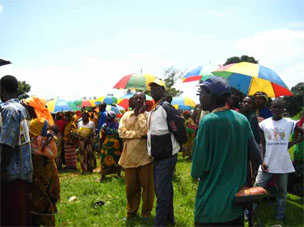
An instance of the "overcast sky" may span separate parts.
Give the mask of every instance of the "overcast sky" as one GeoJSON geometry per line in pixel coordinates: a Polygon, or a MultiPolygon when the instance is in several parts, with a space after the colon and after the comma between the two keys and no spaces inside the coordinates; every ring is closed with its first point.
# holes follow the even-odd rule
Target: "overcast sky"
{"type": "MultiPolygon", "coordinates": [[[[248,55],[258,59],[261,64],[274,70],[290,88],[300,82],[304,82],[304,0],[257,0],[253,1],[235,0],[182,0],[88,0],[0,0],[0,58],[12,61],[11,65],[0,67],[0,75],[13,74],[20,80],[24,80],[32,86],[30,93],[47,99],[57,97],[69,100],[74,100],[83,97],[103,96],[109,93],[120,94],[112,88],[121,77],[128,74],[141,71],[161,77],[166,68],[173,66],[183,71],[202,65],[208,71],[214,70],[228,58],[234,56],[248,55]]],[[[185,95],[195,98],[195,83],[185,83],[177,82],[177,87],[185,91],[185,95]]]]}

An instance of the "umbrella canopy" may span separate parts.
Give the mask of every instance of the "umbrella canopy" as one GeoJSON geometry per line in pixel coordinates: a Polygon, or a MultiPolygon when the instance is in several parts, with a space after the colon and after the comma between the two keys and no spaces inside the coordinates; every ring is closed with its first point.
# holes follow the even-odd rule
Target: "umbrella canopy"
{"type": "Polygon", "coordinates": [[[7,65],[7,64],[11,64],[11,62],[3,59],[0,59],[0,66],[7,65]]]}
{"type": "Polygon", "coordinates": [[[225,78],[229,81],[230,86],[240,91],[245,94],[250,95],[254,95],[256,92],[261,91],[265,92],[268,96],[273,98],[281,96],[288,96],[292,95],[292,94],[286,85],[278,75],[272,70],[261,65],[247,62],[236,63],[227,65],[220,68],[212,72],[214,75],[219,76],[225,78]]]}
{"type": "Polygon", "coordinates": [[[120,110],[118,110],[122,108],[124,110],[122,107],[115,106],[111,105],[107,105],[106,108],[106,110],[107,112],[112,111],[116,114],[121,114],[120,110]]]}
{"type": "Polygon", "coordinates": [[[198,67],[193,69],[189,71],[183,76],[182,81],[183,83],[187,82],[198,81],[203,79],[204,80],[208,79],[213,76],[213,74],[209,72],[203,71],[203,66],[198,66],[198,67]]]}
{"type": "Polygon", "coordinates": [[[194,101],[194,100],[190,99],[192,98],[180,96],[178,97],[174,97],[171,103],[176,109],[189,110],[194,109],[195,105],[196,105],[194,101]]]}
{"type": "Polygon", "coordinates": [[[53,113],[65,111],[71,111],[71,108],[67,101],[58,99],[53,99],[53,100],[46,102],[47,108],[51,113],[53,113]]]}
{"type": "Polygon", "coordinates": [[[99,103],[103,102],[107,104],[113,104],[113,103],[117,104],[117,98],[113,96],[109,95],[105,96],[102,96],[97,99],[96,98],[96,102],[101,102],[99,103]]]}
{"type": "Polygon", "coordinates": [[[75,100],[73,103],[78,107],[80,108],[85,107],[91,107],[95,106],[95,100],[75,100]]]}
{"type": "Polygon", "coordinates": [[[81,109],[75,104],[75,103],[71,101],[67,101],[67,102],[70,107],[71,111],[76,111],[81,109]]]}
{"type": "Polygon", "coordinates": [[[156,77],[152,75],[148,74],[137,74],[133,73],[125,76],[121,79],[118,82],[113,88],[120,89],[130,89],[147,90],[148,86],[148,84],[156,79],[156,77]]]}
{"type": "MultiPolygon", "coordinates": [[[[135,94],[130,93],[128,93],[126,94],[120,98],[118,100],[118,105],[126,109],[130,108],[129,107],[129,99],[135,94]]],[[[146,103],[152,103],[152,105],[155,103],[152,97],[148,95],[145,95],[146,99],[146,103]]]]}

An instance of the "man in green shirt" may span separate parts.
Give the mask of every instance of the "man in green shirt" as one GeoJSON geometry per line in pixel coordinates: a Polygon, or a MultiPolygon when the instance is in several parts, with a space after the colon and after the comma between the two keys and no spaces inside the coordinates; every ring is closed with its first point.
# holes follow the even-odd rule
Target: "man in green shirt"
{"type": "Polygon", "coordinates": [[[246,117],[226,107],[226,101],[230,94],[230,87],[225,79],[218,77],[213,77],[200,84],[200,101],[202,110],[211,112],[201,120],[196,138],[194,143],[193,154],[193,160],[191,173],[192,177],[199,180],[196,198],[195,211],[195,222],[196,226],[204,226],[208,225],[223,226],[244,226],[243,211],[243,207],[234,203],[234,197],[240,188],[244,185],[246,180],[248,152],[251,160],[257,165],[262,161],[258,146],[255,141],[248,121],[246,117]]]}

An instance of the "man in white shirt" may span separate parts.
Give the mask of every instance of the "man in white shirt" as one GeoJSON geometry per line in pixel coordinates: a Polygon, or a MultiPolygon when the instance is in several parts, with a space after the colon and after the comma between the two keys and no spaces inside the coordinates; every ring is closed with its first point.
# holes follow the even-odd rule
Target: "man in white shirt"
{"type": "Polygon", "coordinates": [[[293,142],[288,142],[291,133],[295,130],[303,135],[303,129],[296,126],[296,122],[292,120],[287,118],[283,118],[284,106],[283,101],[279,99],[275,99],[271,105],[271,109],[273,117],[266,119],[259,123],[261,130],[262,135],[261,139],[263,147],[264,159],[263,163],[260,167],[258,174],[256,178],[255,186],[260,186],[265,187],[268,182],[273,175],[277,175],[277,182],[278,190],[277,198],[276,219],[281,221],[285,220],[285,213],[287,193],[288,174],[295,171],[289,154],[288,149],[300,140],[293,142]]]}
{"type": "MultiPolygon", "coordinates": [[[[175,223],[173,203],[173,184],[172,186],[173,173],[177,160],[177,154],[180,149],[180,145],[177,141],[174,135],[170,132],[167,121],[167,113],[162,104],[165,100],[165,85],[163,81],[157,79],[150,83],[151,91],[151,95],[155,102],[155,106],[149,114],[148,121],[148,142],[147,140],[148,154],[155,158],[153,163],[154,167],[154,177],[155,191],[157,199],[156,214],[154,222],[154,226],[161,226],[174,225],[175,223]]],[[[166,102],[167,106],[171,104],[166,102]]]]}

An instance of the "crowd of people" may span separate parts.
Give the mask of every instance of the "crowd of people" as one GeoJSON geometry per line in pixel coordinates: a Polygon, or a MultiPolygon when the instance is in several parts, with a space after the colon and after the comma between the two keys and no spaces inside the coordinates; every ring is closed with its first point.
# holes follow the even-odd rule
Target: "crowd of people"
{"type": "Polygon", "coordinates": [[[288,174],[295,171],[287,148],[303,141],[303,116],[300,122],[283,117],[284,103],[280,98],[272,101],[270,108],[267,107],[268,97],[264,92],[258,92],[252,97],[248,96],[241,98],[232,94],[227,80],[217,77],[212,77],[202,82],[199,87],[200,106],[192,111],[179,112],[171,105],[166,92],[166,86],[162,80],[157,79],[149,84],[151,95],[155,102],[153,107],[146,106],[146,96],[140,92],[135,93],[129,100],[129,108],[119,120],[113,111],[106,112],[106,104],[102,103],[96,108],[74,112],[61,112],[52,116],[41,99],[34,97],[19,101],[17,97],[18,82],[16,78],[8,75],[1,78],[0,83],[1,106],[0,125],[1,171],[1,225],[38,225],[55,226],[56,203],[60,200],[60,187],[58,171],[63,168],[75,170],[80,167],[81,173],[90,173],[97,168],[97,160],[100,159],[100,183],[104,182],[108,174],[116,174],[120,176],[123,169],[126,189],[126,217],[128,221],[138,215],[140,203],[142,197],[141,215],[143,219],[151,217],[154,200],[156,194],[156,214],[154,218],[154,226],[175,225],[173,194],[173,178],[179,152],[186,158],[192,161],[191,176],[199,181],[195,205],[195,226],[244,226],[244,208],[234,202],[235,194],[245,185],[266,187],[269,181],[274,181],[278,189],[276,216],[276,220],[285,220],[288,174]],[[288,141],[294,131],[297,135],[293,142],[288,141]]]}

